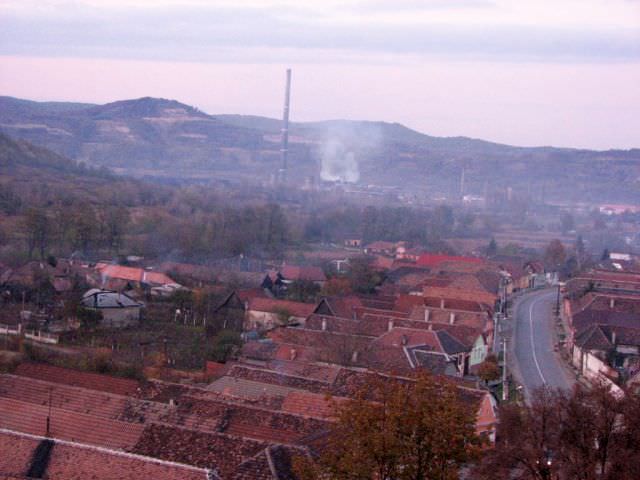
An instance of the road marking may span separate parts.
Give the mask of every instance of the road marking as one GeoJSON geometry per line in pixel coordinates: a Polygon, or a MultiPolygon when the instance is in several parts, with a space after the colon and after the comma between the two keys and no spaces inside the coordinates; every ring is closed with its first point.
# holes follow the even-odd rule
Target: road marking
{"type": "Polygon", "coordinates": [[[534,305],[543,297],[541,296],[536,299],[531,303],[529,311],[530,336],[530,340],[532,353],[535,365],[537,369],[539,375],[544,385],[547,383],[543,375],[539,364],[536,356],[534,340],[533,333],[533,321],[532,314],[534,305]]]}

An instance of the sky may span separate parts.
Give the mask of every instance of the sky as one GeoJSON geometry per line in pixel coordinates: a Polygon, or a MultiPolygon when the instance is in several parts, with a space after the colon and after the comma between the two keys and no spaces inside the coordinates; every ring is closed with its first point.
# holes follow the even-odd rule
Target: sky
{"type": "Polygon", "coordinates": [[[148,96],[176,99],[212,114],[235,113],[281,117],[285,69],[293,68],[291,119],[296,122],[339,118],[398,122],[427,134],[441,136],[467,136],[523,146],[548,145],[599,149],[640,147],[640,0],[218,0],[0,0],[0,94],[36,100],[79,101],[97,103],[148,96]]]}

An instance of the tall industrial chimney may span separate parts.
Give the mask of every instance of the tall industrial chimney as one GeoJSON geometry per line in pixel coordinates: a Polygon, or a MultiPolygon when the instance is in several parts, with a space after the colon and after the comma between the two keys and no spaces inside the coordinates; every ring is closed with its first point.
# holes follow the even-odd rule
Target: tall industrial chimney
{"type": "Polygon", "coordinates": [[[288,142],[289,128],[290,95],[291,79],[291,69],[286,69],[286,82],[283,117],[283,124],[281,132],[281,166],[279,178],[282,183],[286,183],[287,171],[288,142]]]}

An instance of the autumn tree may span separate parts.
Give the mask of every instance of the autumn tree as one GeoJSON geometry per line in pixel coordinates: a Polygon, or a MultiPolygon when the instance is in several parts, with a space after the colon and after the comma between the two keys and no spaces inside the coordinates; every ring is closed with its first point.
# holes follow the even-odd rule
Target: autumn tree
{"type": "Polygon", "coordinates": [[[320,287],[312,281],[306,280],[296,280],[287,287],[286,295],[288,299],[300,302],[308,302],[312,303],[315,302],[317,296],[320,291],[320,287]]]}
{"type": "Polygon", "coordinates": [[[351,400],[333,404],[337,411],[337,418],[323,450],[316,462],[296,460],[296,469],[300,477],[305,480],[324,478],[339,480],[441,480],[458,479],[459,469],[477,455],[480,441],[475,432],[475,416],[472,409],[462,403],[457,387],[445,381],[439,381],[425,373],[421,373],[414,382],[374,376],[360,388],[351,400]]]}
{"type": "Polygon", "coordinates": [[[624,480],[637,478],[640,470],[640,433],[638,415],[640,411],[640,396],[628,391],[624,398],[611,392],[607,385],[598,385],[589,390],[577,385],[572,392],[556,391],[546,388],[536,391],[528,406],[506,405],[500,409],[496,448],[486,454],[476,473],[477,479],[516,478],[527,480],[624,480]]]}
{"type": "Polygon", "coordinates": [[[107,246],[109,250],[118,254],[122,246],[123,240],[129,221],[129,214],[125,207],[108,207],[102,210],[99,215],[101,238],[103,245],[107,246]]]}
{"type": "Polygon", "coordinates": [[[327,280],[324,284],[321,290],[320,294],[323,296],[331,296],[348,295],[352,293],[351,284],[350,280],[348,278],[338,277],[334,277],[327,280]]]}
{"type": "Polygon", "coordinates": [[[224,363],[242,346],[242,340],[239,333],[231,330],[221,330],[216,336],[211,339],[207,354],[207,358],[214,361],[224,363]]]}
{"type": "Polygon", "coordinates": [[[349,270],[347,276],[350,282],[351,290],[358,293],[372,293],[376,287],[381,283],[383,278],[381,274],[372,267],[370,258],[366,257],[358,257],[350,259],[349,264],[349,270]]]}
{"type": "Polygon", "coordinates": [[[490,381],[496,380],[500,378],[501,372],[497,359],[494,355],[490,355],[479,365],[477,374],[486,384],[490,381]]]}
{"type": "Polygon", "coordinates": [[[50,243],[52,230],[51,227],[51,222],[45,211],[38,208],[32,207],[27,210],[23,222],[23,229],[26,240],[29,259],[32,258],[34,250],[38,250],[41,259],[44,259],[46,251],[50,243]]]}
{"type": "Polygon", "coordinates": [[[489,243],[486,248],[486,254],[488,257],[492,257],[496,255],[498,252],[498,246],[494,236],[492,237],[489,243]]]}
{"type": "Polygon", "coordinates": [[[556,271],[562,266],[566,259],[566,253],[565,248],[561,241],[557,239],[553,239],[548,245],[545,250],[544,255],[544,261],[548,268],[556,271]]]}

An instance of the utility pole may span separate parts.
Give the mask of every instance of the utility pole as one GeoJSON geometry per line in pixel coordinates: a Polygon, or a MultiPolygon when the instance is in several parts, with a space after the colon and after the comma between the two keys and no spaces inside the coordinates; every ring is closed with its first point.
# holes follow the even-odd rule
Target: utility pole
{"type": "Polygon", "coordinates": [[[507,340],[505,336],[503,336],[503,360],[502,383],[502,400],[505,401],[508,399],[507,370],[507,340]]]}

